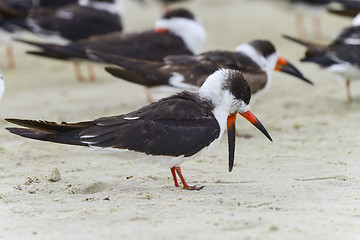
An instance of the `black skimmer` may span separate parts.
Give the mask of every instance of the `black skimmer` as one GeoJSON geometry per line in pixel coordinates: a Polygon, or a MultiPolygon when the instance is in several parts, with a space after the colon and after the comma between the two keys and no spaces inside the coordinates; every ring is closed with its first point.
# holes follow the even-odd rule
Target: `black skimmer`
{"type": "Polygon", "coordinates": [[[332,1],[333,0],[290,0],[290,1],[293,6],[296,13],[296,24],[299,37],[300,36],[305,36],[306,34],[305,28],[304,25],[304,19],[303,14],[311,15],[313,23],[314,29],[314,33],[315,37],[320,38],[322,37],[321,23],[320,19],[320,15],[332,1]]]}
{"type": "Polygon", "coordinates": [[[154,30],[149,30],[140,32],[128,33],[115,32],[104,35],[95,36],[88,39],[75,42],[65,45],[49,44],[20,40],[19,41],[36,46],[42,49],[41,51],[31,51],[28,53],[36,55],[58,59],[66,60],[71,59],[86,59],[96,61],[100,60],[91,56],[87,56],[85,49],[92,49],[100,52],[109,53],[132,58],[157,61],[161,61],[166,55],[193,54],[199,54],[206,38],[206,33],[202,25],[191,12],[182,8],[169,11],[160,19],[156,21],[154,30]]]}
{"type": "Polygon", "coordinates": [[[177,88],[194,90],[200,87],[208,76],[220,68],[227,68],[241,71],[250,86],[252,95],[258,95],[269,87],[271,82],[271,75],[274,70],[288,73],[301,79],[308,83],[313,84],[307,79],[289,62],[279,55],[272,43],[266,40],[253,40],[237,46],[236,51],[213,51],[207,52],[194,56],[187,55],[171,56],[166,57],[163,62],[144,61],[96,52],[88,51],[92,54],[96,55],[101,58],[106,62],[115,64],[122,67],[105,67],[106,71],[119,78],[149,87],[156,87],[164,85],[171,86],[177,88]]]}
{"type": "Polygon", "coordinates": [[[122,18],[124,8],[118,0],[79,0],[79,3],[72,4],[57,8],[39,8],[36,10],[30,12],[26,20],[28,26],[34,33],[43,34],[46,36],[56,36],[61,38],[65,41],[73,41],[87,38],[94,35],[105,34],[116,31],[120,31],[123,29],[122,18]]]}
{"type": "Polygon", "coordinates": [[[179,188],[176,172],[180,178],[184,189],[193,190],[199,190],[203,187],[189,187],[182,176],[180,164],[184,161],[206,151],[220,141],[227,128],[228,130],[229,160],[229,171],[232,171],[234,162],[235,140],[235,128],[236,114],[239,113],[261,131],[268,139],[272,141],[271,137],[257,118],[251,113],[249,104],[251,96],[250,89],[240,71],[225,69],[220,69],[208,77],[198,92],[185,91],[160,100],[129,113],[116,116],[99,118],[93,121],[89,121],[69,124],[65,123],[58,124],[53,122],[15,119],[5,119],[10,122],[26,128],[6,128],[12,133],[28,138],[65,144],[95,147],[106,149],[126,149],[143,153],[166,164],[171,170],[175,185],[179,188]]]}
{"type": "Polygon", "coordinates": [[[340,78],[345,80],[348,100],[352,100],[350,89],[350,81],[359,79],[360,73],[359,69],[360,65],[360,17],[355,17],[353,21],[353,26],[346,28],[328,45],[313,43],[285,35],[284,36],[285,38],[307,47],[305,57],[300,61],[305,62],[312,62],[329,71],[336,73],[340,78]]]}
{"type": "Polygon", "coordinates": [[[63,6],[67,4],[75,3],[78,1],[76,0],[22,0],[2,0],[0,3],[0,17],[1,15],[0,24],[0,28],[4,31],[0,33],[3,40],[7,41],[7,49],[8,67],[12,69],[15,65],[15,61],[13,55],[13,51],[12,47],[10,43],[13,37],[16,37],[17,33],[22,30],[29,30],[29,29],[26,23],[26,17],[30,11],[40,7],[56,7],[63,6]]]}
{"type": "MultiPolygon", "coordinates": [[[[60,44],[64,45],[71,44],[71,42],[82,39],[86,39],[93,35],[105,34],[117,31],[122,31],[123,27],[122,18],[124,10],[120,0],[79,0],[78,3],[72,4],[57,8],[39,8],[31,12],[26,19],[27,26],[35,33],[60,40],[60,44]]],[[[78,81],[82,81],[84,79],[81,73],[79,63],[74,61],[74,67],[78,81]]],[[[88,64],[88,68],[90,79],[94,80],[95,76],[92,66],[88,64]]]]}
{"type": "Polygon", "coordinates": [[[18,25],[18,21],[23,23],[26,16],[29,10],[35,6],[32,0],[23,0],[19,1],[9,0],[6,1],[4,0],[0,2],[0,26],[1,30],[0,34],[2,41],[6,42],[6,53],[8,64],[8,68],[15,68],[15,63],[12,45],[10,44],[13,28],[13,21],[18,25]]]}

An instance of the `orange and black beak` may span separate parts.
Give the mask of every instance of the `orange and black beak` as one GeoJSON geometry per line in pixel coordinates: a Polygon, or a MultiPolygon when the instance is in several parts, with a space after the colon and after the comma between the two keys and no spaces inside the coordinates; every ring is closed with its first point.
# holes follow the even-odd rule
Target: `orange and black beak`
{"type": "Polygon", "coordinates": [[[228,143],[229,161],[229,172],[231,172],[233,168],[234,161],[235,145],[236,126],[236,114],[237,114],[236,112],[228,116],[227,123],[228,139],[228,143]]]}
{"type": "MultiPolygon", "coordinates": [[[[227,121],[228,135],[228,140],[229,160],[229,172],[231,172],[233,167],[234,161],[235,145],[236,125],[236,113],[234,113],[229,116],[228,117],[227,121]]],[[[245,112],[240,114],[257,128],[271,141],[272,141],[272,139],[265,128],[262,124],[251,111],[247,111],[245,112]]]]}
{"type": "Polygon", "coordinates": [[[275,70],[278,71],[284,72],[297,77],[310,84],[313,85],[313,82],[312,82],[303,76],[302,74],[298,69],[285,59],[283,57],[279,57],[277,62],[276,65],[275,70]]]}

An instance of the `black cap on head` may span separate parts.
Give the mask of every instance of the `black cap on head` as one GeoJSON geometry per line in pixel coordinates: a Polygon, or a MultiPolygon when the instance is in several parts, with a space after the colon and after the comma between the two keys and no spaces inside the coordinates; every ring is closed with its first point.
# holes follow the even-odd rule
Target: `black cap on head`
{"type": "Polygon", "coordinates": [[[260,52],[262,53],[265,58],[266,58],[272,54],[276,52],[276,50],[273,44],[267,40],[254,40],[249,42],[250,46],[251,45],[260,52]]]}
{"type": "Polygon", "coordinates": [[[168,19],[176,17],[186,18],[188,19],[195,20],[195,16],[188,10],[184,8],[176,8],[178,9],[170,10],[164,14],[163,19],[168,19]]]}
{"type": "Polygon", "coordinates": [[[226,81],[226,85],[224,87],[228,89],[234,95],[236,99],[240,99],[244,101],[247,104],[251,103],[250,102],[251,94],[250,87],[248,83],[245,79],[243,75],[240,71],[232,70],[231,69],[228,73],[228,79],[231,81],[226,81]]]}

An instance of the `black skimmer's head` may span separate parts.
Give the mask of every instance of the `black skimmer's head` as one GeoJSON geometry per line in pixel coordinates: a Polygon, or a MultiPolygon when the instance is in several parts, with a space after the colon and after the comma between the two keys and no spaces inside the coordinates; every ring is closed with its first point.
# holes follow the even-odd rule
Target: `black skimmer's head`
{"type": "Polygon", "coordinates": [[[310,84],[314,84],[311,81],[304,77],[300,71],[296,67],[283,57],[277,52],[274,46],[270,41],[266,40],[260,40],[256,39],[258,40],[253,40],[248,42],[244,44],[239,45],[236,49],[236,51],[241,52],[245,54],[249,57],[256,63],[257,63],[262,70],[266,72],[267,76],[267,85],[269,85],[271,81],[271,75],[274,70],[283,72],[297,77],[310,84]]]}
{"type": "Polygon", "coordinates": [[[250,111],[249,103],[251,95],[249,86],[239,71],[222,69],[210,75],[198,92],[191,92],[185,91],[163,99],[124,115],[100,118],[92,121],[69,124],[65,123],[57,124],[53,122],[13,119],[6,119],[12,123],[17,124],[26,128],[6,128],[13,133],[28,138],[66,144],[117,149],[126,149],[144,153],[163,162],[170,168],[174,178],[175,186],[179,186],[176,177],[176,173],[179,175],[185,189],[202,189],[195,187],[189,187],[182,176],[179,165],[185,160],[195,156],[220,140],[228,128],[229,150],[229,171],[232,170],[234,160],[235,142],[235,121],[237,112],[243,116],[262,132],[270,141],[271,138],[261,123],[250,111]]]}
{"type": "Polygon", "coordinates": [[[238,113],[249,121],[257,128],[271,141],[273,141],[264,127],[261,123],[250,110],[250,101],[251,95],[250,86],[244,78],[240,71],[225,69],[220,69],[208,77],[200,89],[199,92],[200,97],[211,103],[214,106],[212,111],[220,127],[220,139],[225,130],[225,126],[227,126],[228,135],[229,157],[229,171],[232,171],[234,161],[235,141],[235,132],[236,114],[238,113]]]}
{"type": "Polygon", "coordinates": [[[204,43],[206,39],[206,32],[199,20],[197,20],[193,14],[189,11],[183,8],[167,11],[162,18],[156,21],[155,26],[155,31],[159,33],[164,32],[169,32],[179,37],[184,41],[187,46],[194,54],[198,54],[201,50],[204,43]]]}

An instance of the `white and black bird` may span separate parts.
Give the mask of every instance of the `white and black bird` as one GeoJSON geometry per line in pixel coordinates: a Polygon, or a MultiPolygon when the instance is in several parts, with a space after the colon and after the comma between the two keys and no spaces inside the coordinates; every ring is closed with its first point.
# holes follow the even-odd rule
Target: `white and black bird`
{"type": "Polygon", "coordinates": [[[65,123],[58,124],[53,122],[15,119],[5,119],[10,122],[26,128],[6,128],[12,133],[28,138],[65,144],[95,147],[107,149],[127,149],[149,155],[149,161],[156,159],[160,161],[170,168],[176,188],[179,186],[176,175],[178,174],[185,189],[194,190],[199,190],[203,187],[188,186],[181,173],[180,164],[185,160],[190,159],[212,147],[221,139],[227,128],[228,130],[229,158],[229,171],[233,169],[235,146],[235,122],[237,112],[257,127],[270,141],[272,139],[262,124],[250,111],[250,101],[251,95],[249,86],[240,72],[235,70],[221,69],[210,75],[200,89],[196,92],[185,91],[158,101],[126,114],[116,116],[99,118],[93,121],[89,121],[69,124],[65,123]]]}
{"type": "Polygon", "coordinates": [[[350,89],[350,83],[351,81],[360,79],[360,15],[359,15],[353,19],[353,26],[345,28],[330,44],[326,45],[314,43],[306,41],[285,35],[283,36],[286,38],[302,45],[307,48],[304,58],[301,59],[302,62],[312,62],[329,71],[334,72],[338,76],[345,81],[348,100],[351,101],[352,97],[350,89]]]}
{"type": "Polygon", "coordinates": [[[29,0],[2,0],[0,3],[0,40],[6,44],[6,52],[7,64],[8,68],[15,68],[15,61],[13,47],[11,43],[12,38],[16,33],[16,29],[22,28],[18,25],[26,26],[25,19],[28,13],[35,5],[35,1],[29,0]]]}
{"type": "MultiPolygon", "coordinates": [[[[82,39],[86,39],[92,36],[106,34],[114,32],[118,32],[123,30],[123,21],[124,9],[120,0],[78,0],[78,3],[68,5],[56,8],[50,7],[38,8],[30,12],[26,19],[26,23],[29,29],[35,34],[46,37],[48,39],[61,45],[67,45],[75,41],[82,39]]],[[[81,82],[84,78],[80,70],[80,65],[76,62],[74,62],[74,66],[77,79],[81,82]]],[[[95,80],[95,74],[91,65],[88,65],[89,76],[91,80],[95,80]]]]}
{"type": "Polygon", "coordinates": [[[271,42],[266,40],[252,40],[237,47],[235,51],[210,51],[194,56],[189,55],[169,56],[165,57],[163,62],[147,61],[143,61],[114,55],[104,54],[100,52],[89,52],[100,57],[106,62],[115,64],[121,67],[105,67],[106,71],[119,78],[148,87],[170,86],[176,88],[192,90],[200,88],[207,77],[220,68],[227,68],[241,71],[250,86],[253,97],[266,90],[271,85],[272,73],[274,70],[284,72],[297,77],[312,85],[312,82],[306,78],[288,61],[281,57],[279,53],[271,42]]]}
{"type": "MultiPolygon", "coordinates": [[[[51,17],[55,18],[57,10],[66,5],[74,6],[79,0],[15,0],[0,0],[0,13],[1,17],[0,22],[0,27],[1,31],[0,33],[1,39],[7,43],[7,52],[8,64],[9,68],[13,68],[15,65],[12,46],[10,43],[13,38],[19,37],[20,34],[26,31],[31,31],[33,25],[29,26],[28,23],[30,16],[37,16],[40,12],[42,16],[50,12],[51,17]]],[[[29,21],[33,24],[33,20],[29,21]]],[[[60,33],[55,33],[58,35],[60,33]]]]}
{"type": "Polygon", "coordinates": [[[206,32],[202,25],[190,11],[186,9],[180,8],[169,11],[160,19],[156,21],[154,30],[149,30],[130,33],[126,33],[116,32],[104,35],[95,36],[90,38],[65,45],[50,44],[21,40],[19,41],[39,47],[41,51],[29,51],[28,53],[44,57],[66,60],[81,59],[86,59],[96,61],[101,60],[92,55],[88,56],[85,50],[92,49],[99,52],[115,54],[116,55],[145,60],[160,61],[166,56],[170,55],[189,54],[199,54],[206,39],[206,32]]]}

